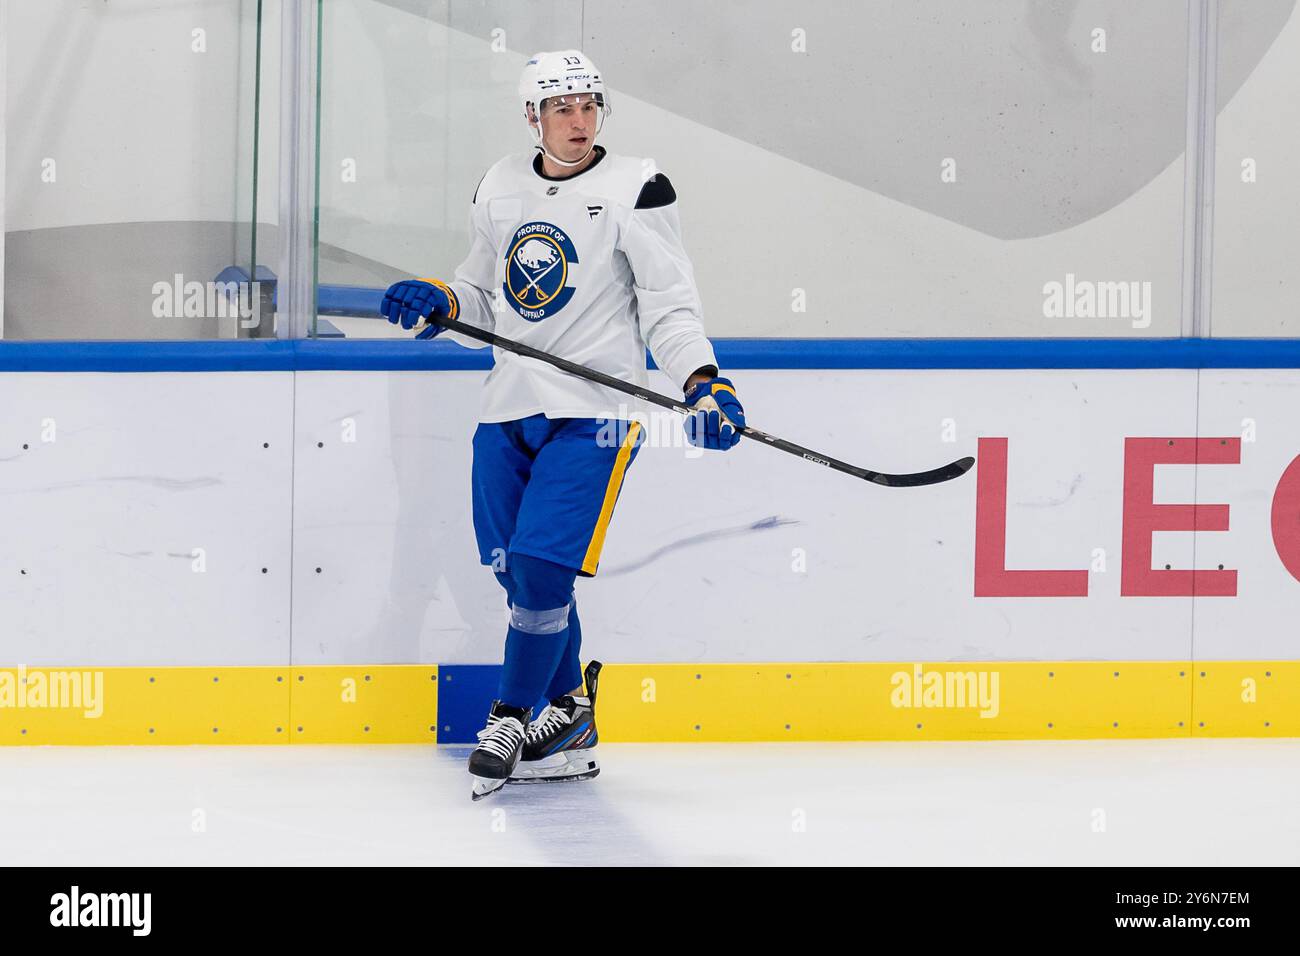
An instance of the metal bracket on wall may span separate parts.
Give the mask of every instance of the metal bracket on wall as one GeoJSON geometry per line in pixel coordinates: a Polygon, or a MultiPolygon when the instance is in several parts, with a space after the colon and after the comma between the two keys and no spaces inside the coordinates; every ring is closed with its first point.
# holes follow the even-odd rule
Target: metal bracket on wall
{"type": "Polygon", "coordinates": [[[278,338],[302,338],[310,334],[315,312],[316,249],[317,213],[316,207],[318,159],[316,153],[319,10],[318,0],[283,0],[281,26],[280,160],[279,234],[277,307],[280,318],[275,327],[278,338]]]}
{"type": "Polygon", "coordinates": [[[8,34],[7,15],[7,0],[0,0],[0,339],[4,338],[5,232],[5,175],[6,138],[5,131],[6,115],[7,38],[8,34]]]}
{"type": "Polygon", "coordinates": [[[1219,0],[1188,0],[1188,38],[1186,135],[1184,175],[1183,272],[1181,331],[1182,336],[1208,337],[1211,333],[1211,301],[1215,149],[1218,14],[1219,0]]]}

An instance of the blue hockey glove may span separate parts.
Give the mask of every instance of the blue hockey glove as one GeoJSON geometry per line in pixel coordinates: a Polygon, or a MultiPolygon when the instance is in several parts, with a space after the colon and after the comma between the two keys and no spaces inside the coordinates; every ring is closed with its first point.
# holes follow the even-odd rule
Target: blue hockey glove
{"type": "Polygon", "coordinates": [[[687,416],[684,424],[688,441],[693,445],[716,450],[728,450],[739,442],[741,436],[736,427],[745,425],[744,411],[730,380],[720,377],[697,383],[685,396],[686,403],[696,409],[695,414],[687,416]]]}
{"type": "MultiPolygon", "coordinates": [[[[399,324],[405,329],[412,329],[436,314],[456,319],[459,312],[459,305],[455,293],[447,284],[435,279],[414,279],[399,282],[391,286],[384,295],[380,311],[391,323],[399,324]]],[[[420,332],[417,339],[429,339],[445,331],[445,327],[432,320],[428,327],[420,332]]]]}

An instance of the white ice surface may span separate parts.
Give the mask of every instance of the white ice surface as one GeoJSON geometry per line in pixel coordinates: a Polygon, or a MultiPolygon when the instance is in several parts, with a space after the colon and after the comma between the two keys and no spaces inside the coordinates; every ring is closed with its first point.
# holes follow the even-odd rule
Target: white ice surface
{"type": "Polygon", "coordinates": [[[686,745],[601,745],[602,775],[586,784],[513,786],[480,803],[470,803],[464,747],[389,746],[0,748],[0,864],[471,864],[551,865],[578,864],[1300,864],[1300,740],[686,745]]]}

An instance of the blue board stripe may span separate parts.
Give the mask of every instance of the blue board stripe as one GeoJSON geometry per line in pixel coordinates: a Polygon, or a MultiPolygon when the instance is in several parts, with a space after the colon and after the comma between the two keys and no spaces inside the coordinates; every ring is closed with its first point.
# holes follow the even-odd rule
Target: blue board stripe
{"type": "Polygon", "coordinates": [[[492,349],[470,349],[444,339],[421,341],[401,339],[353,340],[300,340],[297,344],[297,370],[429,370],[444,371],[467,370],[490,370],[493,365],[492,349]]]}
{"type": "MultiPolygon", "coordinates": [[[[712,340],[723,369],[1005,369],[1300,368],[1300,339],[721,339],[712,340]]],[[[422,342],[403,339],[361,340],[273,340],[34,342],[0,342],[0,372],[137,372],[381,370],[486,370],[492,366],[491,349],[469,349],[443,339],[422,342]]]]}
{"type": "Polygon", "coordinates": [[[437,707],[438,713],[437,743],[477,743],[477,731],[484,727],[488,711],[497,692],[502,665],[479,665],[439,664],[438,669],[439,682],[437,707]]]}
{"type": "Polygon", "coordinates": [[[928,339],[750,339],[714,340],[719,361],[727,368],[844,369],[996,369],[1291,368],[1300,367],[1300,339],[1014,339],[932,338],[928,339]]]}
{"type": "Polygon", "coordinates": [[[81,342],[64,341],[0,342],[0,372],[194,372],[217,371],[290,371],[295,369],[295,342],[275,340],[214,340],[210,341],[159,341],[137,342],[107,341],[81,342]]]}

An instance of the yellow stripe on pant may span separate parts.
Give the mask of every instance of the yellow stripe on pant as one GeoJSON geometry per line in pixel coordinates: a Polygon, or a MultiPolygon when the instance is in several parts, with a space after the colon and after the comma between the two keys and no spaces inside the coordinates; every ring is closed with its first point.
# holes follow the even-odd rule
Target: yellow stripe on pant
{"type": "Polygon", "coordinates": [[[632,422],[617,455],[607,486],[598,520],[582,563],[582,572],[595,575],[608,528],[632,452],[635,446],[641,425],[637,422],[632,422]]]}

